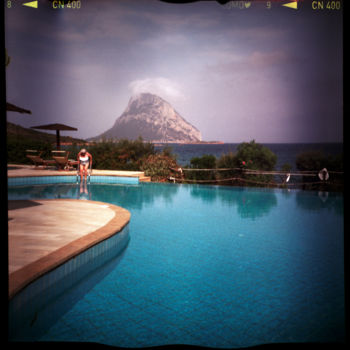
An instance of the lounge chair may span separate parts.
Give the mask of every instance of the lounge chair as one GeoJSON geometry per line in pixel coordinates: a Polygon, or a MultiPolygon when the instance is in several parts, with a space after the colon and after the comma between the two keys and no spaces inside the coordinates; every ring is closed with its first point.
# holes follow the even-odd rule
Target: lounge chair
{"type": "Polygon", "coordinates": [[[44,151],[30,150],[26,150],[26,157],[29,158],[34,164],[36,169],[37,168],[42,165],[45,169],[48,165],[52,165],[56,163],[55,162],[54,160],[44,160],[41,156],[43,152],[44,151]]]}
{"type": "Polygon", "coordinates": [[[69,151],[52,151],[52,157],[56,163],[57,167],[58,165],[59,170],[69,170],[72,168],[74,168],[74,165],[78,165],[79,162],[75,160],[69,159],[69,151]]]}

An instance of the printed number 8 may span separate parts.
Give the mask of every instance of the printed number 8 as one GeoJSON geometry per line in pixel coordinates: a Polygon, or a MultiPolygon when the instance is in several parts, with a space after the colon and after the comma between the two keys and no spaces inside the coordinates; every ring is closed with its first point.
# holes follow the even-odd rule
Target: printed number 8
{"type": "Polygon", "coordinates": [[[7,7],[10,8],[11,8],[12,4],[13,3],[9,0],[8,2],[7,0],[7,7]]]}
{"type": "Polygon", "coordinates": [[[267,5],[266,3],[267,9],[271,9],[271,2],[269,1],[267,1],[267,5]]]}

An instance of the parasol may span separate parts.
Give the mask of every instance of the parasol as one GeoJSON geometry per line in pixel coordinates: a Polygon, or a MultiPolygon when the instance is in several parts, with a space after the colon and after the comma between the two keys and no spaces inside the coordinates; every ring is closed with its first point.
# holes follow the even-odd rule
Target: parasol
{"type": "Polygon", "coordinates": [[[57,124],[57,123],[55,124],[51,124],[35,126],[31,127],[31,128],[35,129],[50,130],[55,130],[56,132],[56,140],[57,148],[59,151],[60,147],[60,132],[61,130],[72,131],[77,131],[78,129],[73,127],[62,124],[57,124]]]}
{"type": "Polygon", "coordinates": [[[17,106],[10,103],[6,102],[6,111],[10,111],[22,113],[32,114],[33,113],[29,110],[27,110],[17,106]]]}

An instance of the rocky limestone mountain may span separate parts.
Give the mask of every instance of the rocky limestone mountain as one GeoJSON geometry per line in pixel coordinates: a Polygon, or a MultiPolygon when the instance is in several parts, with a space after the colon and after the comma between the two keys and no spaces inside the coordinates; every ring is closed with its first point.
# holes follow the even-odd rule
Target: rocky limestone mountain
{"type": "Polygon", "coordinates": [[[98,141],[104,139],[137,139],[140,135],[145,141],[160,142],[196,142],[201,141],[201,132],[178,114],[170,104],[158,96],[148,93],[143,93],[131,98],[126,109],[116,121],[112,128],[92,139],[98,141]]]}

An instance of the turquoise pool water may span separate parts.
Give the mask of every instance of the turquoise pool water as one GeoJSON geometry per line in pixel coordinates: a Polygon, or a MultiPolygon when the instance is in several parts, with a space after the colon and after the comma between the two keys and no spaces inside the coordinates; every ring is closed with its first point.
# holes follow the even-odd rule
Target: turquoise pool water
{"type": "Polygon", "coordinates": [[[141,347],[171,344],[186,344],[222,348],[243,347],[269,343],[292,342],[345,342],[344,309],[344,228],[343,198],[342,194],[262,189],[235,188],[211,186],[144,183],[137,185],[90,184],[87,193],[79,193],[79,186],[67,184],[9,187],[9,199],[62,198],[77,198],[103,201],[122,206],[132,212],[129,227],[130,241],[122,254],[99,269],[92,283],[82,282],[64,294],[72,300],[68,307],[59,310],[32,338],[43,341],[69,341],[94,342],[123,347],[141,347]]]}

